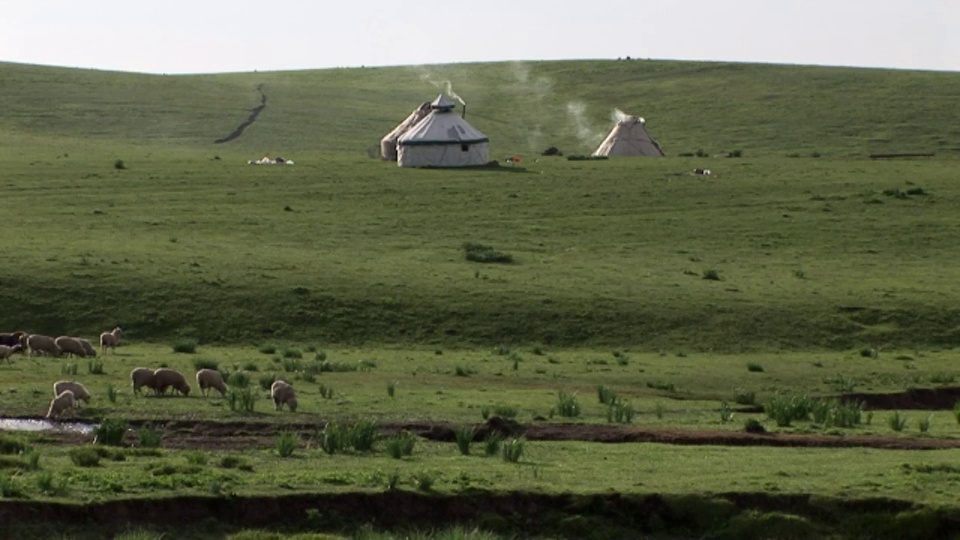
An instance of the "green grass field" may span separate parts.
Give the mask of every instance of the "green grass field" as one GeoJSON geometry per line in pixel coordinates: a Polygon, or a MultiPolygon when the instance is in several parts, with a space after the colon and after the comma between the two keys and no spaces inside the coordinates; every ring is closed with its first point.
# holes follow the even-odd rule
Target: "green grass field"
{"type": "MultiPolygon", "coordinates": [[[[950,73],[687,62],[599,61],[484,64],[189,76],[147,75],[0,64],[0,183],[4,254],[0,285],[0,330],[88,337],[120,325],[126,330],[117,353],[99,357],[105,374],[90,373],[87,360],[20,357],[0,367],[0,408],[4,416],[37,417],[45,413],[54,380],[76,377],[96,396],[78,415],[88,421],[114,417],[164,430],[166,420],[252,423],[290,428],[370,418],[384,424],[423,421],[481,424],[488,409],[506,406],[522,424],[608,425],[607,410],[596,395],[602,385],[633,405],[636,415],[624,429],[740,432],[749,418],[780,434],[954,441],[960,433],[953,411],[898,411],[909,420],[901,433],[888,425],[893,411],[876,410],[857,427],[835,428],[807,420],[779,427],[765,413],[739,411],[723,422],[722,408],[748,393],[762,407],[784,393],[826,398],[849,392],[893,392],[955,385],[960,270],[960,189],[957,185],[960,75],[950,73]],[[470,170],[410,170],[374,158],[378,141],[420,102],[434,98],[445,79],[468,101],[466,118],[491,138],[492,159],[520,155],[519,165],[470,170]],[[551,145],[569,155],[590,153],[609,128],[613,109],[647,117],[649,130],[665,147],[667,158],[576,161],[539,155],[551,145]],[[200,396],[192,378],[200,359],[226,372],[246,370],[257,401],[253,413],[232,412],[226,398],[200,396]],[[132,396],[127,375],[136,366],[182,369],[195,388],[187,399],[132,396]],[[291,378],[301,403],[297,413],[275,412],[260,377],[291,378]],[[466,243],[482,244],[513,257],[510,265],[467,261],[466,243]],[[218,145],[260,102],[259,87],[268,100],[262,114],[237,140],[218,145]],[[552,413],[561,391],[575,394],[583,410],[572,420],[552,413]],[[290,167],[252,167],[245,163],[266,154],[293,159],[290,167]],[[869,153],[935,153],[929,158],[869,159],[869,153]],[[310,374],[322,357],[341,371],[310,374]],[[172,345],[197,342],[196,354],[177,354],[172,345]]],[[[205,449],[206,463],[190,468],[193,451],[171,447],[86,469],[70,462],[71,446],[42,435],[27,437],[40,469],[26,467],[26,454],[3,463],[1,497],[39,504],[186,497],[237,497],[394,492],[459,496],[472,494],[688,496],[708,506],[733,492],[789,499],[808,495],[848,504],[918,505],[880,520],[863,537],[924,537],[956,521],[957,450],[826,449],[527,441],[520,464],[482,456],[480,441],[463,457],[452,442],[417,440],[414,455],[395,461],[380,440],[374,451],[327,455],[303,432],[292,458],[279,458],[274,448],[205,449]],[[253,470],[223,469],[219,460],[235,453],[253,470]],[[425,474],[433,479],[433,490],[420,489],[425,474]]],[[[745,528],[796,522],[798,538],[851,533],[816,510],[796,511],[740,501],[740,513],[684,531],[680,510],[637,527],[650,534],[746,538],[745,528]]],[[[598,512],[567,508],[546,537],[610,533],[569,519],[594,519],[598,512]]],[[[326,523],[311,530],[362,536],[358,523],[326,523]]],[[[209,536],[281,534],[212,527],[209,536]]],[[[90,526],[72,532],[93,537],[119,532],[90,526]]],[[[524,535],[516,523],[484,530],[524,535]]]]}

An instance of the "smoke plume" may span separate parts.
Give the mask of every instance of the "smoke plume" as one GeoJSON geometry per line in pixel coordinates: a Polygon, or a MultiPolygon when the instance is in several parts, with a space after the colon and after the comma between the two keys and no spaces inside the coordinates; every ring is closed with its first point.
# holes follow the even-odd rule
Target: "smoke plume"
{"type": "Polygon", "coordinates": [[[604,133],[591,127],[586,117],[586,105],[580,101],[567,102],[567,112],[574,134],[578,140],[583,146],[590,147],[597,145],[602,140],[604,133]]]}
{"type": "Polygon", "coordinates": [[[450,97],[458,101],[461,105],[466,106],[465,101],[453,90],[451,81],[447,79],[437,80],[427,71],[421,71],[420,76],[421,80],[429,83],[435,87],[441,90],[450,97]]]}

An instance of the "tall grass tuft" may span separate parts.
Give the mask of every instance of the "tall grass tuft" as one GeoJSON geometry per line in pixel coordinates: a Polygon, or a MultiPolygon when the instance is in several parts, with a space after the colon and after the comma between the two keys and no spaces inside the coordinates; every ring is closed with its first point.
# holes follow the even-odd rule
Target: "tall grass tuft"
{"type": "Polygon", "coordinates": [[[455,439],[459,450],[462,455],[469,455],[470,451],[470,446],[476,434],[476,429],[472,426],[464,425],[454,430],[455,439]]]}
{"type": "Polygon", "coordinates": [[[141,447],[148,448],[159,448],[161,441],[161,436],[159,432],[148,427],[144,426],[137,430],[138,441],[139,441],[141,447]]]}
{"type": "Polygon", "coordinates": [[[397,385],[396,381],[391,381],[387,383],[386,391],[387,389],[387,394],[390,398],[394,398],[395,397],[396,385],[397,385]]]}
{"type": "Polygon", "coordinates": [[[377,437],[378,426],[375,421],[363,419],[356,422],[349,430],[347,434],[347,443],[357,451],[362,452],[368,452],[372,450],[377,437]]]}
{"type": "Polygon", "coordinates": [[[761,363],[751,361],[747,363],[747,368],[749,372],[764,372],[764,368],[761,363]]]}
{"type": "Polygon", "coordinates": [[[511,463],[518,463],[524,452],[525,438],[513,438],[508,441],[505,441],[502,446],[502,452],[501,454],[503,461],[511,463]]]}
{"type": "Polygon", "coordinates": [[[631,404],[621,399],[615,398],[613,402],[609,403],[607,409],[607,421],[611,423],[631,423],[635,415],[635,410],[631,404]]]}
{"type": "Polygon", "coordinates": [[[122,440],[127,428],[125,422],[119,419],[105,418],[101,423],[94,431],[95,438],[95,442],[102,445],[119,446],[123,444],[122,440]]]}
{"type": "Polygon", "coordinates": [[[61,364],[61,375],[77,375],[77,365],[78,364],[74,363],[61,364]]]}
{"type": "Polygon", "coordinates": [[[214,370],[218,370],[218,362],[215,360],[204,358],[197,358],[193,359],[192,363],[195,370],[206,369],[214,370]]]}
{"type": "Polygon", "coordinates": [[[101,457],[100,453],[97,452],[96,449],[88,446],[74,447],[68,451],[68,455],[71,461],[78,467],[94,467],[99,465],[101,457]]]}
{"type": "Polygon", "coordinates": [[[614,403],[617,399],[617,393],[615,390],[604,385],[597,385],[597,392],[599,403],[606,405],[610,405],[614,403]]]}
{"type": "Polygon", "coordinates": [[[36,484],[39,491],[45,495],[52,496],[59,496],[65,494],[67,490],[68,479],[51,471],[44,471],[36,476],[36,484]]]}
{"type": "Polygon", "coordinates": [[[416,442],[416,437],[408,431],[401,431],[396,435],[385,440],[386,451],[393,459],[400,459],[405,456],[411,456],[416,442]]]}
{"type": "Polygon", "coordinates": [[[258,351],[264,354],[273,355],[277,350],[277,346],[272,343],[265,343],[258,346],[258,351]]]}
{"type": "Polygon", "coordinates": [[[551,411],[551,414],[555,413],[561,417],[576,417],[580,415],[581,411],[581,407],[575,395],[565,391],[566,390],[559,390],[557,396],[557,403],[551,411]]]}
{"type": "Polygon", "coordinates": [[[319,395],[324,399],[332,399],[334,395],[334,391],[332,387],[328,387],[323,384],[319,384],[318,389],[319,395]]]}
{"type": "Polygon", "coordinates": [[[900,432],[904,430],[906,426],[907,422],[907,418],[900,415],[899,411],[895,411],[888,419],[888,424],[891,429],[896,432],[900,432]]]}
{"type": "Polygon", "coordinates": [[[279,456],[283,458],[292,456],[297,445],[297,436],[292,432],[286,431],[278,434],[275,441],[275,447],[279,456]]]}
{"type": "Polygon", "coordinates": [[[251,378],[249,373],[245,371],[239,370],[231,372],[227,378],[227,384],[231,387],[245,389],[249,387],[251,378]]]}
{"type": "Polygon", "coordinates": [[[261,375],[258,379],[259,386],[265,391],[269,391],[272,385],[277,379],[276,375],[272,373],[268,374],[261,375]]]}
{"type": "Polygon", "coordinates": [[[484,440],[484,448],[486,457],[495,455],[499,452],[503,440],[503,436],[496,432],[491,432],[484,440]]]}
{"type": "Polygon", "coordinates": [[[419,490],[425,492],[430,492],[437,478],[435,473],[425,471],[421,471],[414,474],[413,481],[414,486],[419,490]]]}
{"type": "Polygon", "coordinates": [[[932,414],[922,419],[918,423],[918,428],[920,432],[925,434],[929,432],[931,423],[932,416],[932,414]]]}
{"type": "Polygon", "coordinates": [[[734,403],[741,405],[754,405],[756,402],[756,396],[755,392],[746,390],[741,388],[737,388],[734,392],[734,403]]]}
{"type": "Polygon", "coordinates": [[[256,392],[250,388],[230,388],[227,393],[226,398],[231,411],[236,412],[254,413],[255,405],[258,397],[256,392]]]}
{"type": "Polygon", "coordinates": [[[110,383],[107,387],[107,396],[110,403],[116,403],[118,392],[116,388],[110,383]]]}
{"type": "Polygon", "coordinates": [[[88,373],[92,375],[101,375],[105,373],[104,368],[103,361],[98,359],[94,359],[87,362],[88,373]]]}
{"type": "Polygon", "coordinates": [[[764,411],[770,419],[774,420],[779,427],[786,427],[791,425],[793,421],[798,421],[807,420],[811,413],[813,406],[813,401],[806,395],[785,395],[777,393],[765,406],[764,411]]]}
{"type": "Polygon", "coordinates": [[[952,412],[957,423],[960,424],[960,401],[957,401],[955,404],[952,412]]]}
{"type": "Polygon", "coordinates": [[[720,417],[721,423],[726,423],[730,422],[733,418],[734,414],[732,409],[728,403],[725,401],[721,403],[720,412],[720,417]]]}

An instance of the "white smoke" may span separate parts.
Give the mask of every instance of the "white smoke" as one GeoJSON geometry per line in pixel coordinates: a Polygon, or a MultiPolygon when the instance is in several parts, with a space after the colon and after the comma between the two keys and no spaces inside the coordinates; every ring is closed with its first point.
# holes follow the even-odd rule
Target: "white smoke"
{"type": "Polygon", "coordinates": [[[432,74],[425,70],[420,71],[420,78],[421,80],[429,83],[435,87],[442,90],[446,94],[453,99],[457,100],[461,105],[466,106],[465,101],[453,90],[451,81],[447,79],[437,79],[432,76],[432,74]]]}
{"type": "Polygon", "coordinates": [[[586,117],[586,106],[583,102],[575,101],[567,103],[567,112],[574,133],[576,137],[583,146],[591,147],[597,145],[602,140],[604,133],[591,127],[586,117]]]}
{"type": "Polygon", "coordinates": [[[631,115],[625,114],[622,110],[615,108],[612,112],[610,117],[612,121],[616,123],[621,122],[627,119],[631,115]]]}

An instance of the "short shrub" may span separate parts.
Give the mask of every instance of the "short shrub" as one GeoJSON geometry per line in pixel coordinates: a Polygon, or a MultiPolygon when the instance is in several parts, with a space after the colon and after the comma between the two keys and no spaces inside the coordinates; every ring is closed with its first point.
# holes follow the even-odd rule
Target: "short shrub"
{"type": "Polygon", "coordinates": [[[0,475],[0,497],[7,499],[22,498],[26,498],[27,496],[26,491],[21,480],[14,476],[10,476],[3,474],[5,475],[0,475]]]}
{"type": "Polygon", "coordinates": [[[243,370],[249,372],[256,372],[258,371],[258,367],[256,363],[251,361],[246,363],[243,366],[243,370]]]}
{"type": "Polygon", "coordinates": [[[656,417],[661,420],[663,419],[665,412],[665,408],[663,404],[659,402],[657,402],[655,406],[655,408],[654,412],[656,417]]]}
{"type": "Polygon", "coordinates": [[[99,465],[101,457],[94,447],[83,446],[81,447],[73,448],[68,451],[69,458],[77,467],[94,467],[99,465]]]}
{"type": "Polygon", "coordinates": [[[207,369],[214,370],[218,370],[218,362],[215,360],[204,358],[197,358],[193,359],[192,363],[195,370],[207,369]]]}
{"type": "Polygon", "coordinates": [[[768,417],[775,421],[779,427],[785,427],[790,426],[793,421],[798,421],[807,420],[811,413],[813,406],[813,402],[807,395],[787,395],[777,394],[765,405],[764,410],[768,417]]]}
{"type": "Polygon", "coordinates": [[[282,353],[284,358],[295,359],[301,359],[303,355],[299,349],[295,348],[285,348],[282,353]]]}
{"type": "Polygon", "coordinates": [[[289,373],[301,371],[301,362],[297,359],[286,358],[282,360],[282,366],[284,371],[289,373]]]}
{"type": "Polygon", "coordinates": [[[468,377],[476,373],[476,370],[472,369],[472,368],[460,366],[456,366],[454,374],[460,377],[468,377]]]}
{"type": "Polygon", "coordinates": [[[930,380],[931,384],[951,384],[955,383],[956,379],[955,374],[943,373],[938,373],[931,375],[930,380]]]}
{"type": "Polygon", "coordinates": [[[241,370],[237,371],[230,373],[227,379],[227,384],[231,387],[245,389],[249,387],[251,378],[248,372],[241,370]]]}
{"type": "Polygon", "coordinates": [[[525,438],[514,438],[507,441],[505,441],[502,446],[502,452],[501,454],[503,461],[513,463],[518,463],[523,454],[525,442],[525,438]]]}
{"type": "Polygon", "coordinates": [[[195,353],[198,345],[197,341],[193,339],[180,339],[173,344],[172,348],[175,353],[191,354],[195,353]]]}
{"type": "Polygon", "coordinates": [[[275,445],[278,455],[285,458],[292,455],[298,443],[297,436],[291,432],[283,432],[278,434],[275,441],[275,445]]]}
{"type": "Polygon", "coordinates": [[[119,159],[115,160],[115,161],[113,165],[115,169],[120,170],[125,170],[126,166],[123,160],[119,159]]]}
{"type": "Polygon", "coordinates": [[[519,411],[517,407],[502,404],[498,404],[493,406],[492,411],[493,415],[496,416],[507,419],[515,419],[518,415],[519,411]]]}
{"type": "Polygon", "coordinates": [[[78,364],[74,363],[61,364],[61,375],[77,375],[77,365],[78,364]]]}
{"type": "Polygon", "coordinates": [[[107,396],[110,403],[116,403],[118,392],[116,388],[112,384],[108,384],[107,389],[107,396]]]}
{"type": "Polygon", "coordinates": [[[260,345],[258,349],[260,353],[271,355],[277,352],[277,346],[272,343],[266,343],[260,345]]]}
{"type": "Polygon", "coordinates": [[[511,264],[515,262],[513,256],[509,254],[495,250],[493,247],[478,243],[470,242],[466,242],[461,246],[465,255],[465,259],[472,262],[485,263],[490,263],[511,264]]]}
{"type": "Polygon", "coordinates": [[[745,390],[741,388],[737,388],[734,393],[734,403],[741,405],[754,405],[756,402],[756,396],[755,392],[745,390]]]}
{"type": "Polygon", "coordinates": [[[88,360],[87,365],[88,373],[92,375],[101,375],[105,373],[103,364],[103,360],[96,359],[94,360],[88,360]]]}
{"type": "Polygon", "coordinates": [[[40,461],[40,454],[37,450],[32,450],[23,455],[23,458],[26,464],[27,470],[39,470],[40,468],[39,459],[40,461]]]}
{"type": "MultiPolygon", "coordinates": [[[[484,420],[487,420],[489,417],[492,409],[491,406],[485,405],[481,407],[481,415],[484,420]]],[[[960,423],[960,411],[957,414],[958,423],[960,423]]]]}
{"type": "Polygon", "coordinates": [[[315,353],[314,357],[317,362],[325,362],[327,359],[327,354],[324,350],[319,350],[315,353]]]}
{"type": "Polygon", "coordinates": [[[262,389],[267,391],[271,389],[272,385],[277,379],[276,374],[270,373],[272,374],[265,374],[260,376],[258,380],[259,385],[262,389]]]}
{"type": "Polygon", "coordinates": [[[124,420],[107,418],[103,420],[99,426],[94,430],[95,442],[102,445],[119,446],[123,444],[123,437],[126,431],[126,425],[124,420]]]}
{"type": "Polygon", "coordinates": [[[371,359],[363,359],[358,361],[357,368],[360,371],[370,371],[376,368],[377,364],[375,360],[371,359]]]}
{"type": "Polygon", "coordinates": [[[764,368],[760,363],[754,362],[748,362],[747,364],[747,368],[749,372],[764,372],[764,368]]]}
{"type": "Polygon", "coordinates": [[[649,381],[645,384],[648,388],[670,392],[676,392],[676,387],[674,383],[667,382],[661,381],[649,381]]]}
{"type": "Polygon", "coordinates": [[[476,434],[476,429],[472,426],[464,425],[454,429],[455,439],[459,450],[462,455],[469,455],[470,451],[470,446],[476,434]]]}
{"type": "Polygon", "coordinates": [[[229,455],[222,457],[219,464],[221,468],[229,469],[252,470],[252,466],[247,463],[243,458],[237,456],[229,455]]]}
{"type": "Polygon", "coordinates": [[[319,384],[318,389],[319,395],[324,399],[332,399],[334,395],[334,390],[330,387],[323,384],[319,384]]]}
{"type": "Polygon", "coordinates": [[[396,385],[396,381],[391,381],[387,383],[387,395],[392,398],[396,397],[395,396],[396,385]]]}
{"type": "Polygon", "coordinates": [[[722,279],[718,271],[712,268],[703,270],[702,275],[702,279],[706,280],[719,281],[722,279]]]}
{"type": "Polygon", "coordinates": [[[193,451],[185,452],[183,455],[186,460],[189,464],[202,466],[206,465],[208,460],[207,455],[205,452],[197,450],[198,451],[193,451]]]}
{"type": "Polygon", "coordinates": [[[140,428],[137,432],[139,442],[141,447],[150,448],[159,448],[161,441],[161,437],[160,433],[146,426],[140,428]]]}
{"type": "Polygon", "coordinates": [[[749,418],[745,423],[744,430],[749,433],[760,434],[766,433],[766,429],[760,421],[754,418],[749,418]]]}
{"type": "Polygon", "coordinates": [[[58,496],[66,493],[68,481],[67,478],[58,475],[51,471],[44,471],[36,476],[36,484],[39,491],[45,495],[52,496],[58,496]]]}

